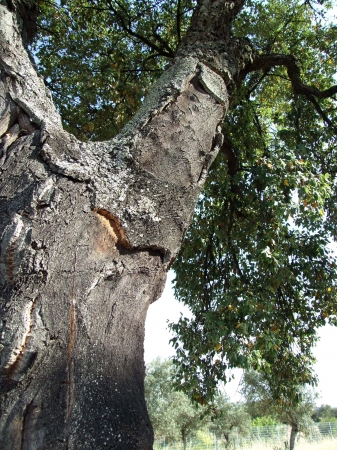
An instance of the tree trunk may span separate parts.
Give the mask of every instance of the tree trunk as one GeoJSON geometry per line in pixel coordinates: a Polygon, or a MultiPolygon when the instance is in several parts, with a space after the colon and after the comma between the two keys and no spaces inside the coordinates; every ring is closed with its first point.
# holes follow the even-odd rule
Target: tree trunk
{"type": "MultiPolygon", "coordinates": [[[[187,38],[177,57],[155,87],[137,115],[115,140],[98,143],[82,143],[62,130],[61,122],[41,78],[37,75],[21,40],[22,21],[31,5],[28,0],[19,2],[20,8],[0,4],[0,35],[1,67],[0,92],[0,129],[2,140],[0,159],[0,227],[1,243],[0,266],[1,313],[1,404],[0,441],[2,450],[77,449],[152,449],[153,436],[144,399],[144,372],[143,353],[144,323],[148,306],[160,296],[168,269],[179,249],[208,170],[220,147],[223,139],[219,125],[228,107],[227,85],[238,67],[228,65],[221,75],[206,66],[196,54],[205,42],[197,46],[195,39],[197,16],[206,12],[197,8],[194,19],[193,46],[187,38]]],[[[222,1],[230,12],[241,1],[222,1]]],[[[204,1],[206,6],[217,2],[204,1]]]]}
{"type": "Polygon", "coordinates": [[[187,448],[187,437],[185,432],[182,432],[183,449],[184,450],[188,449],[187,448]]]}
{"type": "Polygon", "coordinates": [[[224,433],[225,443],[225,447],[228,448],[230,444],[230,442],[229,433],[224,433]]]}
{"type": "Polygon", "coordinates": [[[291,430],[289,442],[289,450],[294,450],[295,446],[295,443],[296,437],[298,433],[298,429],[297,425],[292,425],[291,428],[291,430]]]}

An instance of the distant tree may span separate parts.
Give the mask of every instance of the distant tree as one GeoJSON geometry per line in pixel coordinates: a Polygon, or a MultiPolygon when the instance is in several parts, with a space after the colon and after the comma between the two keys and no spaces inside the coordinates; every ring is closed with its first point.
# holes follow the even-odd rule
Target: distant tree
{"type": "Polygon", "coordinates": [[[193,403],[185,393],[176,390],[174,383],[174,379],[175,369],[171,361],[156,359],[148,365],[145,380],[145,396],[150,417],[156,439],[165,439],[172,441],[181,439],[185,450],[187,445],[187,438],[194,434],[205,423],[206,409],[193,403]]]}
{"type": "Polygon", "coordinates": [[[313,423],[311,417],[314,410],[314,405],[315,396],[308,390],[301,386],[297,388],[298,393],[297,398],[279,398],[275,397],[275,392],[272,385],[264,375],[256,371],[249,371],[244,374],[241,391],[245,398],[247,403],[247,408],[249,412],[255,415],[262,416],[267,414],[278,418],[280,422],[290,425],[291,431],[289,441],[289,450],[294,450],[296,437],[300,431],[306,433],[313,423]]]}
{"type": "Polygon", "coordinates": [[[225,438],[227,448],[231,443],[231,438],[230,433],[236,429],[243,435],[248,434],[251,428],[251,417],[248,413],[244,404],[230,402],[228,396],[219,393],[215,400],[215,412],[208,430],[214,433],[217,439],[221,438],[225,438]]]}
{"type": "Polygon", "coordinates": [[[287,424],[291,426],[291,432],[289,442],[289,450],[293,450],[295,446],[295,442],[297,435],[301,432],[306,433],[312,427],[313,423],[311,416],[314,409],[314,397],[310,391],[303,391],[302,396],[302,400],[296,404],[287,404],[283,406],[278,410],[280,419],[282,422],[287,424]]]}
{"type": "Polygon", "coordinates": [[[337,408],[333,407],[329,406],[331,405],[324,404],[319,407],[316,407],[312,416],[312,419],[316,422],[326,421],[337,420],[337,408]]]}
{"type": "Polygon", "coordinates": [[[156,439],[177,440],[179,436],[175,420],[174,412],[171,407],[173,397],[175,396],[172,386],[172,367],[170,361],[161,361],[160,359],[156,359],[147,366],[145,382],[145,396],[148,409],[156,439]]]}
{"type": "Polygon", "coordinates": [[[179,430],[181,439],[183,443],[184,450],[186,450],[187,444],[187,438],[193,435],[197,430],[203,426],[207,414],[206,410],[202,411],[200,406],[196,406],[196,404],[191,401],[187,395],[180,391],[181,392],[174,392],[171,406],[174,411],[176,423],[179,430]]]}
{"type": "Polygon", "coordinates": [[[274,416],[270,415],[266,415],[262,416],[258,416],[252,419],[252,425],[253,427],[270,426],[279,424],[279,420],[274,416]]]}

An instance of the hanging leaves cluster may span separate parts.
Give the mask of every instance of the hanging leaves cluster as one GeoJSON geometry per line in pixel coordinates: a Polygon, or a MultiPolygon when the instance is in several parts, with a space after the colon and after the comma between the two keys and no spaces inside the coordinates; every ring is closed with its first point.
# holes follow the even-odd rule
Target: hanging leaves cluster
{"type": "MultiPolygon", "coordinates": [[[[227,117],[224,127],[225,142],[222,154],[213,167],[180,254],[174,266],[176,272],[175,295],[191,309],[192,318],[183,317],[170,327],[175,334],[172,342],[176,349],[180,382],[197,401],[212,397],[220,380],[226,380],[228,369],[238,367],[263,371],[273,387],[273,395],[280,399],[296,397],[298,385],[314,383],[312,348],[316,340],[316,328],[328,322],[336,325],[337,301],[337,271],[334,241],[336,234],[336,98],[312,99],[295,93],[289,75],[284,67],[276,66],[249,73],[234,95],[231,113],[227,117]]],[[[302,2],[294,1],[285,3],[280,1],[258,2],[251,0],[236,22],[236,32],[248,36],[259,54],[294,54],[301,63],[303,82],[323,90],[334,84],[336,61],[336,27],[324,19],[323,12],[315,10],[302,2]]]]}

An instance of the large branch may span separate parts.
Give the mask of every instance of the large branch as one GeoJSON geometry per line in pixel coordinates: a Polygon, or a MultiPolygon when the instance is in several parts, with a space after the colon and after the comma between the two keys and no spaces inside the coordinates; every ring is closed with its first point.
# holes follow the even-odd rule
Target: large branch
{"type": "Polygon", "coordinates": [[[325,123],[337,133],[337,128],[335,127],[333,122],[322,109],[317,99],[321,99],[330,98],[337,94],[337,84],[325,90],[321,90],[315,87],[304,84],[301,79],[300,66],[299,60],[294,55],[271,54],[269,55],[264,55],[257,57],[247,64],[240,75],[240,79],[242,79],[250,72],[263,70],[265,73],[271,69],[278,66],[282,66],[286,67],[289,78],[292,84],[292,87],[295,94],[305,96],[313,105],[318,114],[319,114],[325,123]]]}
{"type": "Polygon", "coordinates": [[[234,85],[238,75],[252,57],[252,47],[247,39],[237,38],[233,38],[232,33],[232,23],[245,4],[245,0],[199,0],[193,14],[190,27],[183,39],[177,51],[176,56],[180,57],[187,56],[193,56],[202,61],[207,66],[222,77],[230,91],[234,85]]]}
{"type": "Polygon", "coordinates": [[[123,9],[123,14],[115,8],[111,0],[108,0],[109,9],[114,15],[122,29],[128,34],[134,38],[136,38],[158,54],[165,57],[172,58],[174,57],[174,51],[169,47],[168,43],[163,40],[156,32],[154,37],[159,41],[161,45],[159,46],[154,42],[144,35],[137,32],[132,29],[132,23],[131,18],[127,10],[117,2],[118,6],[123,9]],[[122,15],[125,13],[126,17],[122,15]]]}
{"type": "Polygon", "coordinates": [[[306,97],[313,95],[318,98],[327,98],[331,97],[337,93],[337,84],[325,90],[321,90],[313,86],[305,85],[301,80],[299,60],[294,55],[271,54],[257,57],[253,61],[246,65],[245,69],[241,73],[243,77],[253,71],[263,70],[265,71],[278,66],[282,66],[286,67],[288,75],[292,84],[295,93],[305,95],[306,97]]]}
{"type": "MultiPolygon", "coordinates": [[[[0,129],[10,125],[10,119],[1,111],[5,111],[9,108],[19,107],[29,116],[31,121],[38,125],[41,125],[47,122],[57,127],[61,127],[61,119],[52,101],[50,93],[46,88],[42,77],[38,75],[26,50],[21,39],[20,32],[27,37],[27,29],[19,30],[22,28],[20,10],[18,15],[12,14],[10,10],[2,5],[0,7],[0,68],[3,73],[4,80],[6,85],[5,93],[2,101],[1,97],[0,100],[0,129]]],[[[28,19],[24,26],[34,30],[28,19]]]]}

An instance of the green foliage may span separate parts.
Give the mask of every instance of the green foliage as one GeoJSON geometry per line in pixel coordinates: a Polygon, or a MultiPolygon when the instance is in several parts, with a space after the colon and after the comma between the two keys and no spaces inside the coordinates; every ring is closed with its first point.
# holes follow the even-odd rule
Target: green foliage
{"type": "Polygon", "coordinates": [[[197,430],[203,426],[204,422],[205,409],[192,403],[190,399],[182,392],[176,390],[174,383],[174,367],[171,361],[168,360],[162,361],[156,358],[147,368],[145,383],[145,396],[150,417],[156,439],[159,440],[165,438],[166,442],[173,441],[182,440],[186,442],[186,438],[194,434],[197,430]]]}
{"type": "Polygon", "coordinates": [[[206,448],[209,446],[211,447],[214,441],[213,436],[206,432],[201,430],[197,430],[196,435],[197,442],[203,447],[207,447],[206,448]]]}
{"type": "Polygon", "coordinates": [[[311,417],[315,407],[315,396],[311,391],[300,386],[297,388],[299,399],[295,402],[291,399],[276,399],[273,395],[274,388],[269,383],[264,375],[255,371],[245,372],[241,392],[246,400],[247,410],[253,415],[257,414],[260,416],[267,414],[280,422],[291,426],[297,432],[307,433],[313,424],[311,417]]]}
{"type": "Polygon", "coordinates": [[[158,78],[169,58],[171,58],[186,28],[194,2],[190,0],[161,1],[67,0],[40,3],[39,31],[33,47],[40,71],[44,77],[62,117],[65,128],[83,140],[107,139],[117,134],[138,108],[152,83],[158,78]]]}
{"type": "Polygon", "coordinates": [[[337,417],[333,416],[324,416],[326,417],[321,417],[323,418],[319,421],[324,422],[330,422],[328,423],[332,422],[330,423],[335,422],[337,422],[337,417]]]}
{"type": "MultiPolygon", "coordinates": [[[[175,337],[171,340],[177,351],[176,361],[186,390],[197,400],[214,396],[218,380],[226,380],[226,370],[233,367],[252,368],[264,372],[274,388],[273,395],[279,398],[296,398],[298,385],[315,382],[312,366],[314,360],[311,350],[316,340],[316,328],[329,323],[336,324],[336,257],[331,245],[336,235],[336,153],[335,98],[312,100],[294,93],[286,69],[279,66],[249,74],[233,95],[232,108],[226,119],[224,127],[225,142],[223,153],[213,166],[190,228],[186,234],[183,248],[174,266],[176,272],[175,291],[177,298],[190,307],[192,318],[182,317],[177,324],[170,324],[175,337]]],[[[259,54],[282,53],[295,55],[301,63],[303,83],[324,89],[334,84],[336,60],[336,26],[330,24],[304,2],[272,0],[268,2],[250,1],[236,22],[236,33],[249,37],[259,54]]]]}
{"type": "Polygon", "coordinates": [[[249,435],[251,427],[251,417],[248,413],[244,404],[240,403],[233,403],[229,401],[228,397],[222,394],[218,393],[215,399],[214,404],[215,407],[212,421],[209,426],[209,430],[216,435],[217,438],[224,438],[228,447],[231,443],[231,432],[238,431],[243,436],[249,435]]]}
{"type": "Polygon", "coordinates": [[[321,405],[320,407],[316,407],[314,412],[312,416],[312,419],[316,422],[333,422],[337,421],[337,408],[332,407],[329,405],[321,405]]]}
{"type": "Polygon", "coordinates": [[[252,419],[252,426],[255,427],[270,426],[279,424],[279,422],[274,416],[269,415],[260,417],[259,416],[252,419]]]}

